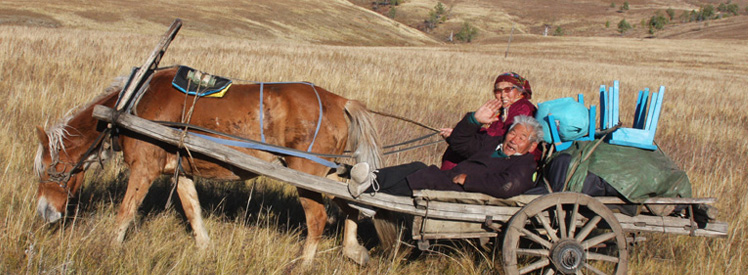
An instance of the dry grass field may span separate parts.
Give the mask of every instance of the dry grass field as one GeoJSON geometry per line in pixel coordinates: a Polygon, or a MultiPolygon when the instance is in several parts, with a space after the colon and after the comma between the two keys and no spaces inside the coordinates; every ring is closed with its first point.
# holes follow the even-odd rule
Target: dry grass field
{"type": "MultiPolygon", "coordinates": [[[[332,39],[330,34],[316,34],[313,28],[289,28],[282,38],[263,39],[228,35],[233,32],[248,34],[254,30],[237,31],[206,23],[210,16],[194,18],[180,14],[186,21],[181,34],[174,40],[161,65],[183,64],[219,75],[253,81],[309,81],[348,98],[361,100],[371,109],[400,115],[435,127],[451,126],[491,96],[491,83],[498,72],[515,71],[531,80],[535,103],[583,93],[589,102],[597,102],[599,85],[621,80],[623,123],[631,123],[636,90],[663,85],[667,87],[656,142],[688,174],[696,197],[718,197],[719,219],[729,223],[728,237],[723,239],[647,234],[647,241],[631,248],[629,269],[631,274],[743,274],[748,272],[748,194],[746,159],[748,152],[748,113],[742,109],[748,105],[748,41],[740,39],[643,39],[612,37],[544,37],[526,34],[515,35],[508,57],[504,58],[506,36],[473,45],[444,45],[415,34],[397,34],[398,44],[415,46],[345,46],[350,45],[392,45],[386,32],[373,31],[360,43],[345,43],[358,37],[356,33],[332,39]]],[[[73,109],[93,99],[116,78],[142,63],[174,17],[143,15],[137,19],[117,19],[115,28],[99,17],[84,22],[79,15],[101,16],[100,10],[65,12],[55,15],[43,7],[55,6],[52,2],[40,1],[37,6],[8,1],[0,10],[0,19],[14,17],[14,24],[0,24],[0,186],[0,273],[6,274],[168,274],[297,273],[298,252],[305,237],[303,214],[292,187],[262,178],[244,183],[197,182],[212,245],[204,251],[198,251],[179,207],[165,207],[169,184],[165,178],[154,184],[135,225],[121,248],[110,243],[115,233],[114,218],[125,189],[127,170],[115,161],[87,173],[87,181],[72,209],[78,212],[61,224],[45,225],[35,213],[37,182],[31,167],[38,143],[33,127],[55,124],[73,109]]],[[[368,266],[361,267],[342,257],[340,247],[342,224],[336,207],[331,206],[329,224],[313,268],[305,272],[315,274],[387,273],[392,274],[478,274],[500,272],[494,269],[492,255],[464,242],[440,242],[436,253],[413,254],[405,258],[381,251],[370,223],[363,222],[360,236],[374,257],[368,266]]],[[[380,132],[387,143],[421,135],[426,131],[381,117],[380,132]]],[[[388,165],[417,160],[436,163],[444,149],[444,144],[388,157],[388,165]]],[[[59,4],[57,10],[71,10],[74,6],[59,4]]],[[[170,1],[155,1],[155,9],[170,1]]],[[[359,28],[351,25],[339,33],[359,28]]],[[[335,5],[350,6],[342,2],[329,1],[335,5]]],[[[279,19],[276,24],[294,25],[279,19]]]]}

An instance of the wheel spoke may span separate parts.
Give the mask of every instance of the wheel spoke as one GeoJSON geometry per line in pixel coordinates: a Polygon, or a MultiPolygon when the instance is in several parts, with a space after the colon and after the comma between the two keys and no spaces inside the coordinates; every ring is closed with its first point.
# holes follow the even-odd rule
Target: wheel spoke
{"type": "Polygon", "coordinates": [[[542,257],[549,257],[550,253],[550,251],[545,249],[529,249],[517,248],[516,251],[517,255],[524,255],[542,257]]]}
{"type": "Polygon", "coordinates": [[[551,227],[550,222],[546,216],[541,214],[543,213],[542,212],[535,216],[535,217],[542,225],[547,232],[547,234],[553,242],[554,242],[558,241],[557,232],[552,228],[551,227]]]}
{"type": "Polygon", "coordinates": [[[551,244],[551,243],[530,231],[524,228],[519,229],[524,235],[526,238],[541,245],[546,248],[550,249],[552,245],[551,244]]]}
{"type": "Polygon", "coordinates": [[[561,233],[561,238],[566,238],[567,236],[566,224],[565,220],[566,212],[562,209],[562,205],[557,203],[556,206],[556,214],[559,226],[559,229],[561,233]]]}
{"type": "Polygon", "coordinates": [[[598,269],[594,267],[587,263],[584,263],[584,268],[585,268],[591,271],[596,274],[602,275],[606,275],[607,274],[598,269]]]}
{"type": "Polygon", "coordinates": [[[596,227],[597,223],[602,219],[600,216],[596,216],[591,219],[586,224],[575,238],[576,240],[581,242],[582,240],[586,238],[593,228],[596,227]]]}
{"type": "Polygon", "coordinates": [[[581,244],[584,249],[588,249],[597,245],[605,241],[612,239],[614,239],[616,236],[615,232],[609,232],[594,237],[589,239],[585,241],[581,244]]]}
{"type": "Polygon", "coordinates": [[[552,269],[548,269],[545,273],[545,275],[551,275],[555,274],[555,271],[552,269]]]}
{"type": "Polygon", "coordinates": [[[544,258],[529,265],[519,270],[519,274],[525,274],[543,267],[548,266],[550,262],[548,258],[544,258]]]}
{"type": "Polygon", "coordinates": [[[571,214],[570,220],[568,237],[573,238],[574,236],[575,231],[576,227],[576,219],[578,212],[579,207],[579,203],[575,203],[571,214]]]}
{"type": "Polygon", "coordinates": [[[586,256],[587,260],[605,261],[614,263],[618,263],[620,259],[617,257],[601,254],[600,253],[588,252],[586,256]]]}

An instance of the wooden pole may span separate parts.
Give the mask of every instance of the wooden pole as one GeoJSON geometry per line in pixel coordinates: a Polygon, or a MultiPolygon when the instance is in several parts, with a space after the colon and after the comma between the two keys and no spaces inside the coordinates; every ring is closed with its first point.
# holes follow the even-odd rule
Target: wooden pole
{"type": "Polygon", "coordinates": [[[512,29],[510,33],[510,35],[507,46],[505,53],[505,58],[507,58],[508,54],[508,53],[513,36],[513,33],[515,28],[515,24],[513,23],[512,29]]]}
{"type": "Polygon", "coordinates": [[[156,69],[161,59],[169,45],[176,35],[182,25],[182,19],[176,18],[168,30],[164,35],[159,43],[145,62],[135,73],[135,75],[132,80],[128,85],[116,108],[117,111],[121,111],[128,106],[130,99],[136,91],[140,89],[142,85],[146,83],[145,79],[147,79],[152,72],[156,69]]]}

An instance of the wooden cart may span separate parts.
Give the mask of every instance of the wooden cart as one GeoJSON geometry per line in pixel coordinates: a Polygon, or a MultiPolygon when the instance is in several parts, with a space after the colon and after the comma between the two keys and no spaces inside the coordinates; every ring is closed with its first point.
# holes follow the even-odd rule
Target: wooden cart
{"type": "Polygon", "coordinates": [[[655,209],[659,206],[676,206],[685,207],[684,215],[657,216],[645,210],[633,216],[614,212],[610,209],[620,205],[632,205],[614,197],[590,197],[585,194],[566,192],[543,195],[524,195],[509,199],[497,199],[483,194],[425,190],[415,192],[413,198],[385,194],[365,195],[355,199],[349,194],[346,183],[310,175],[258,159],[221,144],[192,135],[183,136],[181,131],[102,106],[96,106],[93,113],[94,117],[153,139],[175,145],[180,144],[189,150],[248,171],[286,182],[297,187],[352,201],[377,208],[413,216],[412,237],[421,249],[428,249],[430,240],[443,239],[479,239],[503,237],[502,248],[503,267],[507,274],[523,274],[533,272],[548,274],[594,273],[599,274],[625,274],[627,269],[629,243],[635,241],[634,234],[641,232],[655,232],[708,237],[726,237],[728,227],[725,222],[697,218],[697,207],[716,202],[714,198],[652,198],[636,206],[655,209]]]}

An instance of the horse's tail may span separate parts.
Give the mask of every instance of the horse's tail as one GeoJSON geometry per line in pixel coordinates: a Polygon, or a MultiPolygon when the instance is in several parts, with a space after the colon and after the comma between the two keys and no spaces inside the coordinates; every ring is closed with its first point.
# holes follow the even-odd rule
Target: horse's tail
{"type": "Polygon", "coordinates": [[[349,136],[348,140],[355,159],[357,163],[366,162],[374,169],[382,168],[382,151],[380,142],[373,119],[372,115],[360,101],[350,100],[344,106],[350,122],[349,129],[349,136]]]}

